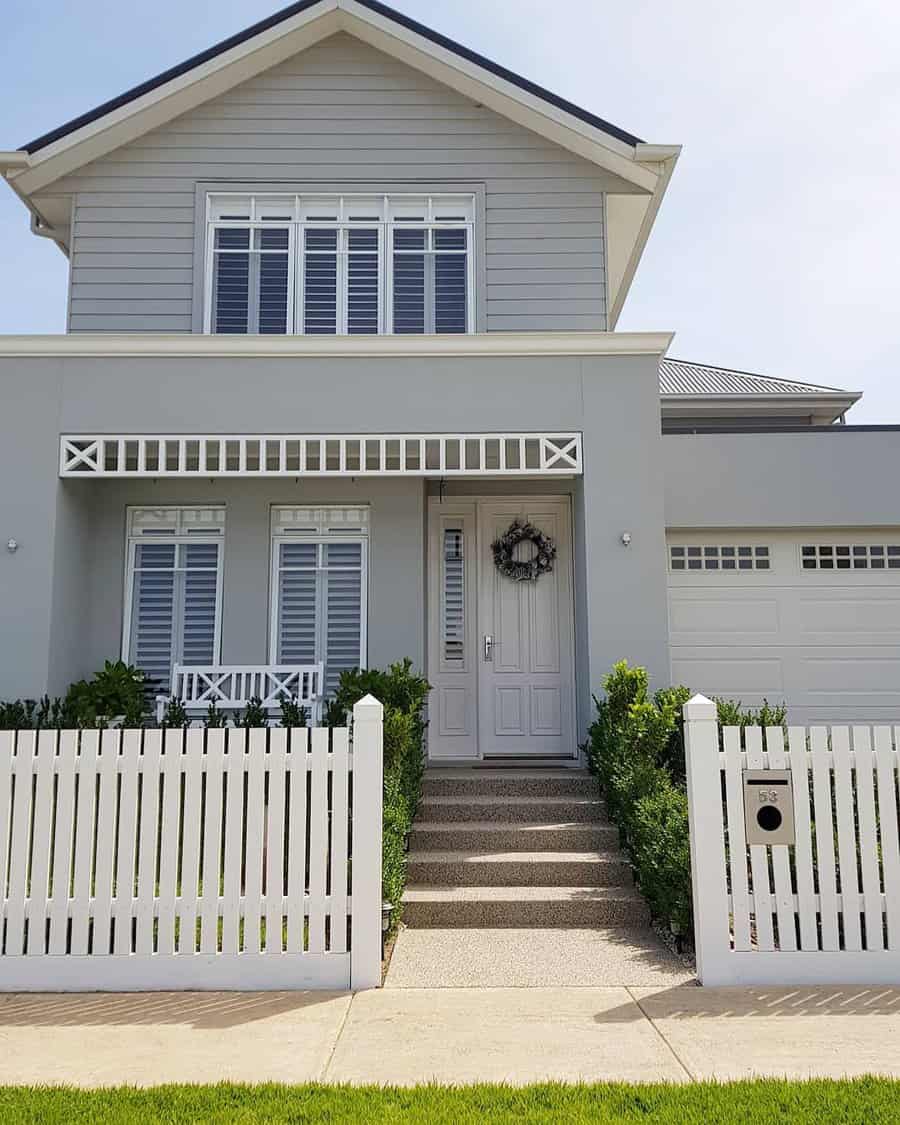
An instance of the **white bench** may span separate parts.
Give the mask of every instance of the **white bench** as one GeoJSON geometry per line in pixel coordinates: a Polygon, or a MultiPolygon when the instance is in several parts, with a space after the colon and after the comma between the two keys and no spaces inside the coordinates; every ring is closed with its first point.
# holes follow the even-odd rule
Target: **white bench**
{"type": "Polygon", "coordinates": [[[156,696],[157,721],[162,721],[166,707],[173,696],[180,701],[191,719],[203,719],[212,703],[219,711],[233,714],[245,710],[250,700],[258,698],[271,717],[280,715],[282,697],[288,697],[308,711],[310,725],[315,725],[320,721],[324,687],[323,663],[299,666],[224,666],[174,665],[171,694],[156,696]]]}

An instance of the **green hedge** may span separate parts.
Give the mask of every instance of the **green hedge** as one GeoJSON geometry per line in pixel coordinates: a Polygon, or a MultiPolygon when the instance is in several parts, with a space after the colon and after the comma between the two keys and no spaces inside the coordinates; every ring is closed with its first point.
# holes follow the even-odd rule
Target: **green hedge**
{"type": "Polygon", "coordinates": [[[420,800],[425,760],[424,742],[425,732],[424,709],[430,687],[426,680],[412,672],[412,662],[408,659],[393,665],[386,671],[374,669],[342,673],[333,705],[334,710],[346,715],[357,701],[369,693],[381,701],[384,707],[383,878],[383,898],[394,906],[393,925],[399,921],[401,902],[407,875],[407,838],[420,800]]]}
{"type": "MultiPolygon", "coordinates": [[[[653,917],[679,934],[692,934],[692,903],[688,813],[685,777],[682,707],[692,693],[683,685],[664,689],[650,697],[647,670],[619,661],[603,682],[605,699],[595,701],[598,715],[589,732],[588,753],[590,767],[599,778],[606,801],[632,863],[639,888],[647,900],[653,917]]],[[[786,708],[765,705],[758,712],[743,710],[739,701],[716,699],[720,722],[727,725],[784,725],[786,708]]]]}

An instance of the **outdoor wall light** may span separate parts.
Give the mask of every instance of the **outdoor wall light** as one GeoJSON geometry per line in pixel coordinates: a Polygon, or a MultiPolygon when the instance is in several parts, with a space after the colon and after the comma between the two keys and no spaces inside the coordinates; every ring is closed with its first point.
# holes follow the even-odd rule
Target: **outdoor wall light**
{"type": "Polygon", "coordinates": [[[621,534],[621,543],[626,547],[630,546],[632,539],[632,534],[628,531],[626,531],[621,534]]]}
{"type": "Polygon", "coordinates": [[[14,553],[18,550],[19,544],[14,538],[10,538],[7,542],[6,546],[8,553],[14,553]]]}

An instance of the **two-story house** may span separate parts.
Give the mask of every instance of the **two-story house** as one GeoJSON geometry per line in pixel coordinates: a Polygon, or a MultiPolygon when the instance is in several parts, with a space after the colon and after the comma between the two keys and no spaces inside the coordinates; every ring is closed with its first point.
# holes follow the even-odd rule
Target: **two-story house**
{"type": "Polygon", "coordinates": [[[900,509],[894,485],[899,435],[838,424],[858,394],[665,359],[671,332],[617,333],[616,324],[678,156],[678,146],[647,143],[372,0],[305,0],[16,150],[0,154],[3,175],[30,212],[33,233],[53,239],[70,261],[67,335],[0,339],[0,697],[56,692],[120,653],[172,691],[177,668],[272,670],[323,665],[326,696],[344,668],[411,658],[432,682],[431,759],[576,758],[601,677],[621,657],[647,665],[657,685],[682,680],[701,692],[788,701],[794,719],[900,718],[900,509]],[[516,520],[537,530],[517,544],[516,520]]]}

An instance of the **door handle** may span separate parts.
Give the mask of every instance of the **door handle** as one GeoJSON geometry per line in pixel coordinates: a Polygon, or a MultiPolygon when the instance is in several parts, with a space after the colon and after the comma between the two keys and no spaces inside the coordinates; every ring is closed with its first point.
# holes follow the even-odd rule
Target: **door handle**
{"type": "Polygon", "coordinates": [[[486,634],[483,639],[483,645],[484,661],[492,661],[492,655],[494,644],[494,640],[492,635],[486,634]]]}

